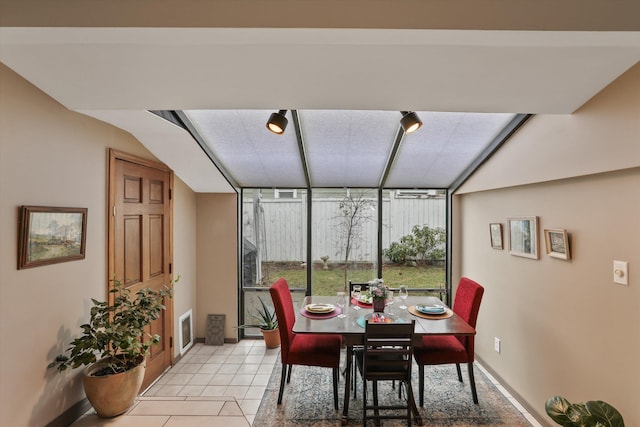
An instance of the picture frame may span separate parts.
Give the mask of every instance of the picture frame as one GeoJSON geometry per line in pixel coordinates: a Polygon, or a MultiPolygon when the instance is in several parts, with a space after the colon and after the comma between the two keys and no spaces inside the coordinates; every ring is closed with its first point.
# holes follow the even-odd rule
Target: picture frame
{"type": "Polygon", "coordinates": [[[84,259],[86,248],[86,240],[87,208],[33,206],[21,206],[19,216],[18,269],[22,269],[84,259]]]}
{"type": "Polygon", "coordinates": [[[493,249],[497,249],[501,250],[503,249],[502,224],[500,223],[490,223],[490,236],[491,246],[493,249]]]}
{"type": "Polygon", "coordinates": [[[509,253],[512,255],[534,259],[538,259],[538,216],[526,216],[524,217],[516,217],[508,218],[509,244],[509,253]]]}
{"type": "Polygon", "coordinates": [[[565,229],[545,229],[544,231],[546,251],[547,255],[551,257],[557,258],[565,260],[569,260],[570,258],[569,235],[565,229]]]}
{"type": "Polygon", "coordinates": [[[179,317],[179,334],[180,356],[187,352],[194,342],[192,333],[193,329],[192,310],[190,309],[179,317]]]}

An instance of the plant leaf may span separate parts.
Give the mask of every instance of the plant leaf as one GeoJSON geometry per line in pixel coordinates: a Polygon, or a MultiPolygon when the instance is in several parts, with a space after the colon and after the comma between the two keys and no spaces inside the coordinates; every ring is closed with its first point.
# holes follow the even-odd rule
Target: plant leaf
{"type": "Polygon", "coordinates": [[[592,418],[601,424],[605,427],[624,427],[624,422],[620,413],[614,407],[607,403],[602,401],[587,401],[585,404],[586,409],[590,412],[592,418]]]}

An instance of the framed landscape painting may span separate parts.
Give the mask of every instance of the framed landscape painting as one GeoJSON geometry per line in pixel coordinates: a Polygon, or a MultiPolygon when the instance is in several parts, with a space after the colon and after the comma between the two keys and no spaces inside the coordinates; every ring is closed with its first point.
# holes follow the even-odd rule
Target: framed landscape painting
{"type": "Polygon", "coordinates": [[[86,222],[87,218],[87,208],[46,207],[40,206],[21,206],[20,211],[19,224],[18,269],[28,268],[81,259],[85,259],[86,222]]]}
{"type": "Polygon", "coordinates": [[[532,216],[530,217],[522,217],[508,218],[509,244],[509,253],[513,255],[535,259],[538,259],[538,243],[537,230],[538,216],[532,216]]]}

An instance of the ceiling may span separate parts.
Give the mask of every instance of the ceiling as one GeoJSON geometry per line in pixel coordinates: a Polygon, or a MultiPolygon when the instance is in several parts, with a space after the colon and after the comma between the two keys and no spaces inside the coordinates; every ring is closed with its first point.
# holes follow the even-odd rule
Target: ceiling
{"type": "Polygon", "coordinates": [[[315,187],[333,187],[448,188],[494,140],[515,114],[571,114],[617,77],[640,60],[640,32],[428,30],[249,28],[90,28],[0,27],[0,61],[68,108],[110,123],[131,133],[196,192],[231,192],[234,188],[211,160],[212,156],[237,185],[263,187],[301,187],[308,184],[315,187]],[[270,112],[288,108],[289,127],[283,136],[272,135],[264,127],[270,112]],[[425,125],[413,135],[404,135],[399,129],[400,110],[417,111],[425,125]],[[153,114],[148,110],[176,110],[198,134],[196,140],[188,131],[153,114]],[[297,111],[298,135],[291,110],[297,111]]]}

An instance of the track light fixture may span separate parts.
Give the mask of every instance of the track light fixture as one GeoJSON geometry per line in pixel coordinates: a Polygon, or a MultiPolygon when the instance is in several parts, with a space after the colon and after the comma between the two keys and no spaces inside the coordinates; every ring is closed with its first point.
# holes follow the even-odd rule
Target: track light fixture
{"type": "Polygon", "coordinates": [[[405,132],[405,133],[409,134],[414,132],[422,126],[422,122],[416,113],[407,111],[401,111],[402,117],[400,123],[405,132]]]}
{"type": "Polygon", "coordinates": [[[276,134],[283,134],[286,128],[288,121],[285,115],[288,110],[280,110],[276,113],[272,113],[269,118],[268,122],[266,124],[267,129],[276,134]]]}

